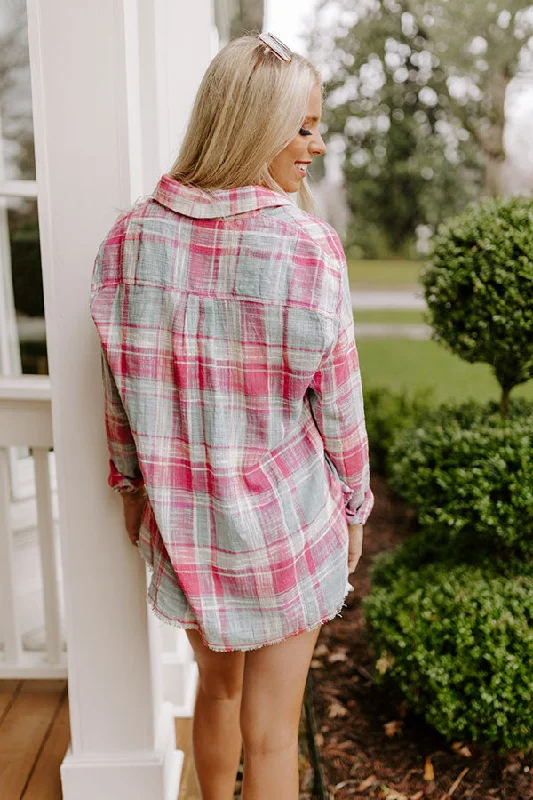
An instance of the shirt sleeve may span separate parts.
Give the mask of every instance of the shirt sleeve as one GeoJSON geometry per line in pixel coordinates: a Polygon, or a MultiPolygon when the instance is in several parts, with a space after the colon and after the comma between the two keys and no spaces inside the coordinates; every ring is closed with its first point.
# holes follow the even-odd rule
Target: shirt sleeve
{"type": "Polygon", "coordinates": [[[340,285],[340,292],[337,309],[337,334],[333,339],[333,344],[325,355],[308,388],[309,401],[315,422],[323,440],[326,458],[334,468],[341,482],[346,501],[346,519],[349,524],[366,523],[374,504],[374,497],[370,487],[370,474],[368,440],[365,423],[361,376],[357,349],[354,337],[354,327],[351,297],[346,264],[344,260],[340,285]]]}
{"type": "Polygon", "coordinates": [[[105,413],[105,420],[109,457],[109,468],[108,483],[111,488],[120,493],[135,492],[145,484],[139,465],[136,447],[127,416],[105,353],[102,347],[101,352],[102,378],[104,389],[105,413]]]}

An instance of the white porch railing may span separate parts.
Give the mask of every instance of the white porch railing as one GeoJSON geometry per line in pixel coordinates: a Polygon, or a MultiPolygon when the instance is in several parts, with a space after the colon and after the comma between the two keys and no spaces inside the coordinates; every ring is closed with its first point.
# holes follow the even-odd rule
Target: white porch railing
{"type": "Polygon", "coordinates": [[[67,676],[66,643],[62,632],[61,595],[61,582],[55,489],[55,464],[53,454],[50,379],[46,376],[0,377],[0,678],[58,678],[67,676]],[[10,449],[22,445],[30,448],[30,457],[11,461],[17,471],[17,483],[26,487],[21,497],[14,497],[11,486],[10,449]]]}
{"type": "MultiPolygon", "coordinates": [[[[51,450],[53,446],[50,377],[25,375],[18,377],[0,377],[0,678],[67,678],[67,648],[63,609],[63,584],[59,551],[59,526],[54,454],[51,450]],[[10,469],[10,448],[21,446],[30,447],[31,456],[14,460],[16,475],[10,469]],[[17,478],[17,492],[13,493],[12,476],[17,478]]],[[[164,698],[171,704],[174,716],[190,716],[193,711],[197,677],[196,665],[184,631],[157,622],[161,637],[161,673],[164,698]]]]}

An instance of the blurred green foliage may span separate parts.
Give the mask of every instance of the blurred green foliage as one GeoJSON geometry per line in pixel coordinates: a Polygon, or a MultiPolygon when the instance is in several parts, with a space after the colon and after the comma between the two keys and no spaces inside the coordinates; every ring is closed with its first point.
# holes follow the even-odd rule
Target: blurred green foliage
{"type": "Polygon", "coordinates": [[[349,254],[383,258],[386,254],[411,255],[418,225],[435,230],[441,222],[478,196],[482,187],[489,195],[503,192],[504,139],[506,87],[526,51],[530,51],[533,26],[525,0],[447,0],[379,0],[357,3],[352,0],[321,0],[314,29],[309,34],[308,50],[326,75],[324,121],[330,139],[337,139],[344,152],[344,174],[352,220],[346,243],[349,254]]]}

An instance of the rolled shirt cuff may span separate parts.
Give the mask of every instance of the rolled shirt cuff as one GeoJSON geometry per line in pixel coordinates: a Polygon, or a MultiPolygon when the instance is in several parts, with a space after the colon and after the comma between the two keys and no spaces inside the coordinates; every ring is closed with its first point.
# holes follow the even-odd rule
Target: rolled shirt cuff
{"type": "Polygon", "coordinates": [[[133,478],[126,476],[119,472],[111,458],[109,461],[109,468],[108,485],[115,491],[119,493],[132,493],[137,491],[144,486],[144,480],[143,476],[133,478]]]}
{"type": "MultiPolygon", "coordinates": [[[[370,488],[368,488],[361,503],[360,492],[352,493],[346,505],[345,511],[348,524],[359,524],[364,525],[369,517],[374,505],[374,496],[370,488]]],[[[346,486],[345,493],[351,492],[346,486]]]]}

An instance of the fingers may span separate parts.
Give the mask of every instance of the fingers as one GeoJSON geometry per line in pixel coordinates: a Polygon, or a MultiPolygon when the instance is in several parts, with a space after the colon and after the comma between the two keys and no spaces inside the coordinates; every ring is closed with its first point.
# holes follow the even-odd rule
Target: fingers
{"type": "Polygon", "coordinates": [[[348,561],[348,573],[351,574],[354,572],[361,557],[361,554],[357,554],[359,555],[355,555],[349,556],[348,561]]]}
{"type": "Polygon", "coordinates": [[[136,522],[133,524],[126,525],[126,530],[130,541],[132,545],[136,546],[139,538],[140,532],[140,522],[136,522]]]}
{"type": "Polygon", "coordinates": [[[348,524],[348,533],[349,537],[348,552],[348,570],[349,574],[353,573],[362,555],[363,535],[363,526],[360,524],[356,524],[352,525],[348,524]]]}
{"type": "Polygon", "coordinates": [[[146,497],[147,496],[128,497],[124,496],[123,511],[126,530],[130,541],[132,545],[136,546],[139,538],[140,528],[146,497]]]}
{"type": "Polygon", "coordinates": [[[133,531],[127,530],[130,541],[132,545],[137,546],[137,544],[139,537],[139,530],[135,531],[133,531]]]}
{"type": "Polygon", "coordinates": [[[361,555],[361,553],[357,554],[359,555],[352,554],[354,555],[349,554],[348,559],[348,573],[351,574],[354,572],[360,559],[361,555]]]}

